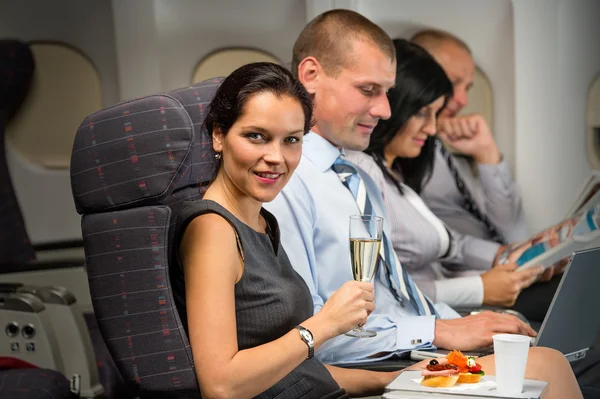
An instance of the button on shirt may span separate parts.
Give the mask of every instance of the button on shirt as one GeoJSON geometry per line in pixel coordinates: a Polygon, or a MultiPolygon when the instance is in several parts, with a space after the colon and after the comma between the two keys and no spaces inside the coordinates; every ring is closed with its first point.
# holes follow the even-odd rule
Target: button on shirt
{"type": "MultiPolygon", "coordinates": [[[[284,189],[273,202],[265,204],[265,208],[277,217],[281,230],[281,242],[295,270],[304,278],[311,292],[316,313],[320,310],[326,300],[347,281],[353,280],[349,248],[349,217],[360,213],[353,194],[345,187],[331,167],[340,154],[340,150],[314,132],[304,136],[303,153],[299,166],[284,189]]],[[[379,266],[374,279],[376,310],[368,317],[365,329],[377,331],[377,336],[369,339],[358,339],[341,335],[325,343],[315,354],[324,362],[332,364],[374,361],[397,354],[401,354],[416,348],[429,348],[434,338],[435,316],[419,316],[410,304],[401,305],[395,298],[388,285],[386,271],[379,266]],[[370,355],[387,351],[387,356],[369,360],[370,355]]],[[[382,200],[372,180],[358,168],[357,169],[365,184],[369,198],[377,215],[383,216],[385,233],[389,236],[390,230],[382,200]]],[[[436,309],[442,318],[455,318],[459,315],[446,304],[436,304],[436,309]]]]}

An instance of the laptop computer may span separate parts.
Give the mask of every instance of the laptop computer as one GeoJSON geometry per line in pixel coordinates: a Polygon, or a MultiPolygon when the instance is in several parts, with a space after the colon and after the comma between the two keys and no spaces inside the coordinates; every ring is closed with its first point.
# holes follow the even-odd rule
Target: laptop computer
{"type": "MultiPolygon", "coordinates": [[[[596,292],[600,287],[600,247],[586,250],[577,251],[572,254],[538,334],[532,341],[532,345],[553,348],[563,353],[569,361],[583,359],[593,342],[600,327],[600,295],[596,292]]],[[[445,356],[450,352],[446,350],[438,350],[430,351],[416,350],[411,352],[411,359],[416,360],[445,356]]],[[[493,353],[493,348],[487,348],[468,355],[480,356],[493,353]]]]}

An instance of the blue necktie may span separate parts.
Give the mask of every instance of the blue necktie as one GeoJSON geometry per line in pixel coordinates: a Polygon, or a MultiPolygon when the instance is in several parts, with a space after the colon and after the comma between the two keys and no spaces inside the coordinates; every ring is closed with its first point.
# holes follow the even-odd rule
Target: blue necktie
{"type": "MultiPolygon", "coordinates": [[[[428,298],[423,294],[410,277],[399,261],[390,241],[384,232],[380,252],[380,267],[382,264],[387,272],[386,275],[392,291],[398,301],[402,304],[404,299],[408,300],[412,305],[419,315],[434,315],[438,317],[436,310],[428,298]]],[[[370,200],[367,194],[366,188],[364,183],[358,174],[354,165],[339,156],[331,167],[338,175],[343,184],[350,190],[356,201],[362,215],[374,215],[375,213],[370,200]]]]}

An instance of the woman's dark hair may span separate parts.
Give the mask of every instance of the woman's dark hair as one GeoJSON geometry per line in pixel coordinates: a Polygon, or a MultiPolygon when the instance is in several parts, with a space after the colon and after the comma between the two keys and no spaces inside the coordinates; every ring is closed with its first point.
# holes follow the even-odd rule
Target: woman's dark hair
{"type": "MultiPolygon", "coordinates": [[[[369,147],[364,151],[373,157],[385,175],[392,179],[401,193],[403,192],[399,183],[389,172],[385,164],[384,149],[399,132],[412,116],[441,96],[445,96],[444,107],[453,92],[452,85],[442,68],[428,52],[421,47],[404,39],[395,39],[394,43],[397,57],[396,86],[388,94],[391,110],[391,116],[388,120],[380,121],[372,133],[369,147]]],[[[433,167],[436,137],[428,137],[419,156],[415,158],[403,158],[399,157],[393,162],[392,170],[401,175],[404,183],[419,193],[424,185],[431,175],[433,167]]]]}
{"type": "Polygon", "coordinates": [[[313,104],[309,94],[301,83],[295,78],[291,72],[279,65],[267,62],[258,62],[245,65],[235,70],[222,82],[208,108],[207,114],[204,124],[210,134],[217,126],[225,136],[232,126],[239,118],[249,98],[253,95],[260,93],[269,92],[279,96],[289,96],[297,100],[302,106],[305,118],[304,133],[308,133],[312,125],[313,104]]]}

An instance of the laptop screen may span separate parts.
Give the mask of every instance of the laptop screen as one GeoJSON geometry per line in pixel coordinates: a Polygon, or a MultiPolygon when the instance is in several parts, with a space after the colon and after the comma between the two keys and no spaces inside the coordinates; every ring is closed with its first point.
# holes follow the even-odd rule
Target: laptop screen
{"type": "Polygon", "coordinates": [[[600,247],[588,250],[575,252],[572,256],[542,325],[537,339],[536,346],[549,347],[560,351],[572,360],[579,357],[578,353],[590,347],[598,332],[600,325],[600,247]]]}

